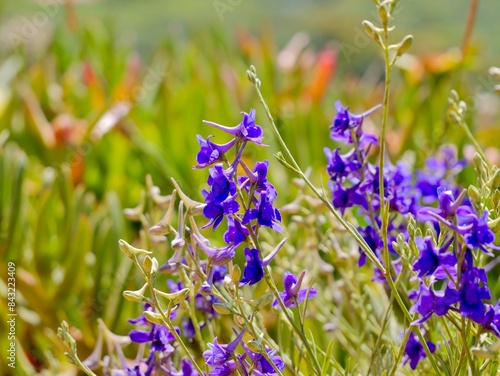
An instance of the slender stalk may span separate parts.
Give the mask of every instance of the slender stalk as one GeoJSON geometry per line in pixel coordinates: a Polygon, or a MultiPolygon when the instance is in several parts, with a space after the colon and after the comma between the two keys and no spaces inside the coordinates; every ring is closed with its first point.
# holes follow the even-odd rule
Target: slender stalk
{"type": "Polygon", "coordinates": [[[395,295],[391,294],[390,300],[384,316],[384,319],[375,343],[373,349],[370,361],[370,365],[368,370],[367,372],[367,376],[369,375],[371,369],[376,356],[380,347],[380,342],[390,317],[390,313],[392,312],[392,305],[394,301],[394,296],[395,295]]]}
{"type": "Polygon", "coordinates": [[[361,235],[351,224],[347,222],[333,206],[329,199],[316,188],[301,169],[288,148],[277,128],[273,118],[260,90],[260,82],[255,74],[255,80],[253,81],[259,100],[263,107],[270,122],[272,130],[279,143],[283,150],[285,155],[292,166],[295,172],[306,184],[323,203],[334,216],[335,218],[357,242],[366,255],[369,260],[385,275],[386,271],[383,265],[374,253],[361,235]]]}
{"type": "MultiPolygon", "coordinates": [[[[412,322],[413,320],[396,287],[392,279],[385,268],[355,227],[345,220],[342,217],[327,197],[318,190],[300,168],[283,139],[274,121],[273,117],[267,104],[264,99],[260,89],[260,81],[257,77],[254,66],[250,71],[247,71],[249,78],[254,85],[259,99],[263,107],[270,122],[271,128],[285,155],[289,159],[284,163],[290,163],[293,169],[313,192],[323,203],[339,222],[354,239],[365,253],[368,259],[379,269],[386,279],[393,294],[408,321],[412,322]]],[[[413,329],[419,338],[425,351],[431,362],[436,374],[442,374],[419,328],[416,325],[413,329]]],[[[282,305],[282,302],[278,293],[278,300],[282,305]]],[[[266,282],[270,283],[266,277],[266,282]]],[[[308,343],[307,338],[304,343],[308,343]]]]}
{"type": "Polygon", "coordinates": [[[290,315],[280,295],[269,272],[268,266],[265,269],[265,274],[264,278],[268,286],[272,291],[289,323],[291,324],[294,331],[298,334],[300,338],[314,362],[313,365],[317,374],[321,374],[321,367],[315,353],[312,348],[305,334],[297,325],[294,320],[290,315]]]}
{"type": "Polygon", "coordinates": [[[487,163],[490,168],[492,167],[492,163],[490,162],[488,157],[487,157],[479,143],[473,135],[469,128],[467,124],[464,120],[461,120],[460,125],[464,130],[466,134],[469,139],[473,144],[477,151],[485,162],[487,163]]]}
{"type": "Polygon", "coordinates": [[[410,336],[411,332],[410,330],[406,331],[406,332],[401,345],[400,350],[396,359],[389,375],[392,376],[396,373],[398,366],[401,361],[402,360],[405,348],[410,336]]]}
{"type": "Polygon", "coordinates": [[[136,255],[134,258],[134,262],[146,281],[150,290],[152,296],[152,300],[154,304],[154,307],[158,310],[162,317],[162,320],[171,333],[182,348],[189,359],[198,372],[202,375],[203,371],[197,363],[194,357],[175,329],[169,317],[166,316],[160,304],[154,289],[154,283],[144,270],[136,255]]]}
{"type": "Polygon", "coordinates": [[[391,77],[391,66],[388,47],[389,43],[388,26],[386,22],[383,22],[384,32],[384,40],[383,47],[385,67],[385,84],[383,102],[382,106],[383,108],[382,127],[379,145],[380,152],[379,161],[379,195],[382,225],[382,234],[381,232],[384,247],[383,252],[385,267],[388,272],[388,276],[391,280],[391,267],[388,243],[388,209],[386,206],[385,193],[384,174],[386,147],[386,134],[388,117],[391,77]]]}

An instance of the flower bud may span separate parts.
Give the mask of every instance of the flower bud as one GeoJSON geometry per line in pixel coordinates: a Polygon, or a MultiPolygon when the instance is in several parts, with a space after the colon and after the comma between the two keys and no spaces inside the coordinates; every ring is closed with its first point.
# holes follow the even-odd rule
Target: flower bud
{"type": "Polygon", "coordinates": [[[210,296],[212,293],[212,288],[206,281],[201,285],[200,290],[200,294],[204,296],[210,296]]]}
{"type": "Polygon", "coordinates": [[[149,229],[150,234],[159,236],[168,234],[174,231],[174,229],[171,225],[173,215],[175,207],[176,197],[176,191],[175,188],[170,196],[169,206],[165,215],[161,220],[149,229]]]}
{"type": "Polygon", "coordinates": [[[145,205],[145,198],[146,194],[144,190],[141,193],[141,199],[139,203],[136,207],[132,208],[127,208],[123,211],[126,218],[132,221],[140,221],[140,216],[143,214],[145,205]]]}
{"type": "Polygon", "coordinates": [[[171,178],[171,180],[177,191],[180,197],[187,209],[188,213],[194,216],[199,215],[201,215],[206,204],[198,202],[189,198],[180,188],[175,179],[171,178]]]}
{"type": "Polygon", "coordinates": [[[159,265],[157,260],[155,257],[151,258],[148,256],[146,256],[143,261],[143,266],[147,275],[149,276],[153,276],[157,273],[159,265]]]}
{"type": "Polygon", "coordinates": [[[212,306],[215,311],[222,315],[228,315],[232,313],[232,309],[227,305],[231,303],[229,303],[223,304],[225,303],[213,303],[212,306]]]}
{"type": "Polygon", "coordinates": [[[120,239],[118,243],[119,243],[119,247],[122,252],[130,258],[133,258],[134,256],[143,255],[147,255],[152,254],[152,252],[142,249],[136,248],[130,245],[125,241],[121,239],[120,239]]]}
{"type": "Polygon", "coordinates": [[[144,311],[144,316],[148,322],[159,325],[164,325],[163,319],[161,314],[156,312],[148,311],[144,311]]]}
{"type": "Polygon", "coordinates": [[[173,293],[166,293],[162,291],[155,288],[154,290],[156,294],[157,294],[165,298],[170,301],[175,305],[180,303],[186,299],[189,294],[190,289],[189,288],[185,288],[177,292],[173,293]]]}
{"type": "Polygon", "coordinates": [[[144,295],[146,291],[148,285],[147,283],[140,289],[135,291],[127,290],[123,291],[123,295],[128,301],[135,302],[142,302],[146,300],[146,299],[144,295]]]}
{"type": "Polygon", "coordinates": [[[240,267],[238,265],[234,265],[231,272],[231,278],[233,283],[238,285],[241,278],[241,274],[242,274],[240,267]]]}

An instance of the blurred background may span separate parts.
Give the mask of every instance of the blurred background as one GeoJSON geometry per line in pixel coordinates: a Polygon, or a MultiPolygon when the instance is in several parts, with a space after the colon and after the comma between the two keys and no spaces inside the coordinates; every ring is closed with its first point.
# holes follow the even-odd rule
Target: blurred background
{"type": "MultiPolygon", "coordinates": [[[[148,173],[164,195],[171,192],[170,177],[175,177],[185,192],[198,199],[207,175],[192,169],[198,148],[195,135],[215,133],[201,124],[203,119],[234,126],[241,120],[240,111],[257,108],[257,118],[267,134],[268,148],[250,149],[247,159],[269,159],[282,206],[293,197],[287,189],[291,178],[271,156],[278,150],[255,94],[245,74],[250,64],[255,65],[263,84],[263,92],[289,146],[303,167],[310,166],[316,183],[321,185],[324,166],[323,147],[334,147],[327,137],[336,99],[359,113],[381,102],[383,94],[383,63],[375,44],[363,32],[361,20],[376,20],[372,0],[267,1],[263,0],[189,0],[183,1],[139,0],[6,0],[0,3],[0,217],[0,297],[6,302],[7,261],[16,262],[18,365],[16,374],[76,374],[65,359],[55,330],[63,319],[72,324],[82,360],[92,351],[99,316],[112,331],[125,335],[131,327],[125,318],[138,316],[138,306],[122,300],[121,291],[137,287],[130,262],[118,251],[117,239],[137,240],[140,226],[133,216],[125,217],[123,210],[139,203],[148,173]]],[[[443,143],[457,143],[460,155],[468,157],[466,135],[444,121],[449,91],[455,88],[469,106],[469,125],[494,162],[499,162],[499,100],[492,87],[498,83],[488,75],[488,68],[499,64],[500,2],[481,2],[475,16],[467,0],[401,0],[395,19],[395,43],[408,34],[414,35],[414,45],[395,70],[388,144],[392,161],[402,157],[418,166],[443,143]]],[[[377,132],[381,114],[374,114],[365,125],[377,132]]],[[[226,142],[223,134],[216,134],[214,142],[226,142]]],[[[3,318],[7,313],[7,303],[0,305],[3,318]]],[[[2,355],[2,374],[9,374],[2,355]]],[[[7,339],[1,336],[1,349],[7,348],[7,339]]],[[[471,170],[464,171],[464,181],[471,177],[471,170]]],[[[0,333],[6,330],[2,319],[0,333]]]]}

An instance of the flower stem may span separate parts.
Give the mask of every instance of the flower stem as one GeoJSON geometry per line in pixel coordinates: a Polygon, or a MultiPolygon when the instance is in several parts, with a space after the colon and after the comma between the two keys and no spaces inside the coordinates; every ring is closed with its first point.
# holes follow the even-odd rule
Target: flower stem
{"type": "Polygon", "coordinates": [[[298,327],[293,318],[290,314],[281,297],[271,276],[269,271],[269,267],[265,267],[265,273],[264,278],[268,286],[271,290],[275,296],[287,320],[291,325],[293,329],[299,336],[307,351],[311,356],[314,362],[313,365],[317,374],[321,374],[321,367],[315,353],[312,348],[304,332],[298,327]]]}
{"type": "MultiPolygon", "coordinates": [[[[260,89],[260,82],[253,66],[247,73],[256,90],[259,100],[263,107],[270,122],[271,128],[274,134],[288,159],[286,162],[290,163],[294,170],[319,199],[320,199],[339,222],[356,241],[371,262],[379,269],[386,279],[393,294],[403,312],[406,319],[411,323],[413,320],[396,287],[392,278],[388,275],[387,271],[365,240],[353,225],[346,221],[334,207],[328,198],[317,189],[301,169],[291,153],[278,130],[268,106],[264,99],[260,89]]],[[[431,362],[436,374],[442,374],[433,355],[427,345],[419,328],[416,325],[413,329],[419,338],[431,362]]],[[[266,268],[266,281],[269,286],[269,274],[266,268]]],[[[278,294],[277,298],[283,308],[281,299],[278,294]]],[[[306,349],[309,344],[303,333],[302,334],[307,345],[306,349]]],[[[271,284],[270,287],[275,293],[276,288],[272,289],[271,284]]],[[[284,309],[285,315],[289,316],[284,309]]],[[[310,353],[313,354],[311,349],[310,353]]]]}

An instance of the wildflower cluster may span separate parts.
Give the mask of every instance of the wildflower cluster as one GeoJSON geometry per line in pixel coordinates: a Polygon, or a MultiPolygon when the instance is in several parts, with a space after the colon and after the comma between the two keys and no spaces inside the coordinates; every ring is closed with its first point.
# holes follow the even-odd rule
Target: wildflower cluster
{"type": "MultiPolygon", "coordinates": [[[[341,154],[339,148],[334,150],[324,149],[328,162],[327,170],[331,179],[330,184],[333,196],[332,204],[343,212],[349,207],[355,207],[360,218],[367,225],[358,229],[372,250],[380,258],[384,248],[383,236],[387,236],[394,269],[400,274],[402,267],[398,244],[402,240],[413,245],[418,256],[410,267],[416,274],[415,278],[418,282],[418,288],[410,293],[409,298],[415,302],[409,311],[421,315],[412,325],[421,325],[433,315],[447,316],[449,312],[454,312],[480,325],[482,330],[492,332],[500,337],[500,304],[493,306],[488,303],[491,299],[486,270],[479,266],[480,257],[475,252],[481,251],[488,256],[493,256],[492,251],[500,248],[494,245],[495,236],[489,225],[488,209],[480,204],[476,209],[467,197],[465,190],[460,191],[453,179],[465,165],[463,161],[458,161],[454,149],[450,147],[442,147],[437,158],[428,158],[423,170],[417,170],[413,181],[410,167],[401,163],[384,166],[385,199],[388,204],[390,214],[387,234],[381,231],[380,191],[378,184],[378,168],[368,161],[369,150],[377,142],[375,137],[362,131],[362,120],[375,109],[360,115],[352,114],[337,101],[337,114],[331,127],[331,138],[353,147],[347,153],[341,154]],[[415,235],[415,226],[428,227],[431,232],[428,236],[415,235]],[[410,235],[406,218],[416,218],[412,222],[410,235]]],[[[419,339],[411,333],[405,348],[406,359],[414,370],[420,360],[426,356],[419,339]]],[[[428,348],[433,352],[437,346],[428,340],[428,348]]],[[[361,253],[359,265],[365,264],[365,255],[361,253]]]]}
{"type": "MultiPolygon", "coordinates": [[[[126,342],[134,342],[140,346],[134,361],[125,361],[121,345],[113,342],[107,347],[116,353],[102,358],[102,345],[82,364],[90,369],[101,367],[112,374],[146,376],[155,374],[178,375],[206,375],[227,375],[232,374],[279,375],[286,366],[273,340],[255,325],[255,319],[263,308],[271,305],[279,310],[297,306],[316,295],[317,289],[302,287],[305,275],[305,270],[297,277],[289,272],[285,273],[282,293],[277,289],[267,268],[285,242],[286,237],[264,257],[259,241],[259,232],[264,226],[279,234],[283,233],[281,213],[275,206],[277,191],[268,179],[269,161],[256,162],[252,169],[243,160],[245,148],[250,142],[262,146],[263,130],[255,122],[255,110],[251,110],[236,127],[228,127],[206,121],[207,125],[231,135],[231,140],[223,145],[211,141],[212,137],[197,136],[200,147],[194,169],[208,169],[207,189],[202,190],[203,202],[196,201],[188,197],[173,178],[174,191],[168,196],[161,196],[159,188],[148,178],[148,190],[138,208],[125,210],[128,217],[140,221],[149,231],[149,242],[156,244],[166,243],[171,235],[170,248],[174,253],[161,265],[151,251],[135,247],[121,240],[120,248],[136,265],[144,279],[145,285],[137,291],[124,291],[126,300],[143,304],[143,314],[128,322],[138,327],[130,332],[126,342]],[[222,321],[220,315],[233,315],[236,339],[225,345],[219,343],[215,334],[222,321]],[[247,285],[255,285],[265,278],[270,291],[257,298],[244,298],[242,289],[247,285]],[[213,230],[223,226],[222,246],[214,246],[202,233],[207,227],[213,230]],[[166,211],[159,223],[150,222],[151,215],[145,216],[141,210],[152,205],[166,211]],[[238,253],[246,260],[243,271],[232,261],[238,253]],[[164,289],[157,287],[157,275],[169,276],[164,289]],[[177,226],[172,226],[177,197],[181,197],[177,211],[177,226]],[[205,218],[203,225],[199,228],[196,218],[200,216],[205,218]],[[204,359],[205,368],[200,366],[200,358],[204,359]],[[243,341],[245,333],[249,340],[243,341]]],[[[103,325],[101,332],[112,335],[103,325]]],[[[289,313],[282,311],[289,320],[289,313]]]]}

